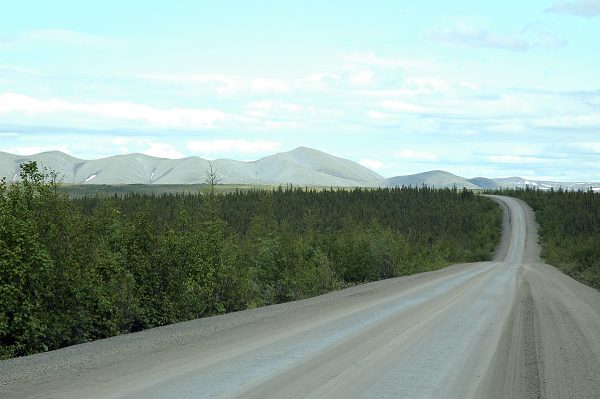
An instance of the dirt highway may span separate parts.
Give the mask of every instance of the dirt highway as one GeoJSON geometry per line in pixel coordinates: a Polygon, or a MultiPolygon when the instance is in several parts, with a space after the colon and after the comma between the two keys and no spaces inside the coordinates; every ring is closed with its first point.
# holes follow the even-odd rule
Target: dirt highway
{"type": "Polygon", "coordinates": [[[187,322],[71,347],[56,351],[0,362],[0,398],[388,398],[600,398],[600,293],[575,281],[540,261],[536,226],[530,208],[518,199],[495,197],[505,211],[503,240],[494,261],[455,265],[433,272],[370,283],[306,300],[187,322]]]}

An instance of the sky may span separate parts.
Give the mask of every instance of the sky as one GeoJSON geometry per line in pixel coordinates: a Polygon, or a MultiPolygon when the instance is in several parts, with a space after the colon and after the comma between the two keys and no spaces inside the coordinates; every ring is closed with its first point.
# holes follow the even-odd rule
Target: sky
{"type": "Polygon", "coordinates": [[[251,160],[304,145],[361,163],[386,177],[441,169],[467,177],[521,177],[568,181],[600,181],[600,0],[410,1],[296,1],[233,0],[27,1],[0,1],[0,151],[26,155],[55,149],[86,159],[136,152],[173,159],[189,156],[251,160]]]}

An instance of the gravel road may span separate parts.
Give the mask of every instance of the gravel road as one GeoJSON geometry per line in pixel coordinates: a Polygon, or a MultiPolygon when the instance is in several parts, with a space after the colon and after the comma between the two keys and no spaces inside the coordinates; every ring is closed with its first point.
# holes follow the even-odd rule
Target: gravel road
{"type": "Polygon", "coordinates": [[[455,265],[433,272],[369,283],[306,300],[186,322],[31,356],[0,362],[0,398],[393,398],[600,398],[600,292],[577,282],[539,260],[536,226],[531,209],[521,201],[505,197],[493,197],[505,210],[503,239],[494,261],[455,265]]]}

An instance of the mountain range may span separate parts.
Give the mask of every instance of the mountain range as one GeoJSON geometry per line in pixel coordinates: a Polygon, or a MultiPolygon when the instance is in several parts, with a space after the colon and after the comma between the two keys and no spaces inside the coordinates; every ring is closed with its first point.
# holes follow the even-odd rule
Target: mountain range
{"type": "Polygon", "coordinates": [[[459,188],[478,189],[512,188],[529,186],[544,189],[556,188],[571,189],[588,189],[593,186],[594,191],[600,191],[600,183],[580,182],[560,182],[527,180],[519,177],[493,178],[476,177],[469,179],[443,171],[437,170],[411,175],[386,178],[357,163],[306,147],[299,147],[291,151],[274,154],[255,161],[247,162],[225,159],[219,159],[212,161],[197,157],[174,159],[159,158],[137,153],[90,160],[79,159],[58,151],[45,152],[33,155],[23,156],[0,152],[0,177],[4,177],[8,181],[18,181],[20,164],[29,161],[36,161],[39,165],[56,171],[64,184],[99,184],[112,185],[135,184],[197,184],[205,182],[206,174],[211,164],[222,184],[281,185],[363,187],[426,186],[441,188],[455,186],[459,188]]]}

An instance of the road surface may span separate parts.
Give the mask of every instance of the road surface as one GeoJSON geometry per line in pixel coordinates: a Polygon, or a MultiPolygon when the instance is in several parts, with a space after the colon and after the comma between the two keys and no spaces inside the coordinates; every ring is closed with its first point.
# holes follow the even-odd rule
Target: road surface
{"type": "Polygon", "coordinates": [[[0,362],[0,398],[376,398],[600,398],[600,294],[539,261],[536,226],[530,209],[522,201],[504,197],[494,197],[505,210],[503,239],[494,261],[455,265],[438,271],[366,284],[306,300],[187,322],[71,347],[56,351],[0,362]]]}

